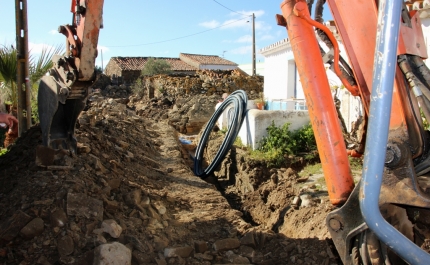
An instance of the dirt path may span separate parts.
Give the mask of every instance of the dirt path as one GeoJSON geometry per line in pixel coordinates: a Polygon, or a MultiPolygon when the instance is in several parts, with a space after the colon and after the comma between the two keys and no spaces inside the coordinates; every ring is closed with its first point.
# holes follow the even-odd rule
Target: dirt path
{"type": "MultiPolygon", "coordinates": [[[[241,185],[214,185],[195,177],[183,155],[175,130],[165,121],[139,117],[121,101],[99,97],[89,110],[81,115],[76,133],[79,142],[78,155],[74,157],[57,153],[63,164],[50,168],[40,168],[34,164],[36,146],[41,143],[39,127],[35,127],[20,138],[8,153],[0,158],[0,264],[105,264],[101,260],[110,260],[115,264],[337,264],[324,223],[325,214],[330,210],[325,196],[314,197],[312,191],[303,189],[298,183],[295,176],[287,174],[284,169],[276,172],[279,180],[275,183],[269,174],[261,174],[254,191],[247,194],[240,193],[241,185]],[[308,204],[291,205],[294,198],[308,192],[311,197],[308,204]],[[240,205],[233,205],[232,195],[242,197],[240,205]]],[[[246,163],[248,170],[246,176],[252,176],[259,168],[246,163]]]]}

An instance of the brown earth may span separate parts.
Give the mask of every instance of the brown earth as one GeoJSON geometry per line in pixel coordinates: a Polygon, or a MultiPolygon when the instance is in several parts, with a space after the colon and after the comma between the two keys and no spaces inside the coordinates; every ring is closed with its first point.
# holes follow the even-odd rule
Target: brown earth
{"type": "MultiPolygon", "coordinates": [[[[12,145],[8,153],[0,157],[0,264],[101,264],[99,258],[100,248],[116,241],[126,247],[113,264],[128,264],[120,261],[121,255],[131,255],[133,264],[340,264],[325,225],[325,217],[332,208],[323,186],[317,186],[315,180],[299,177],[296,171],[290,168],[271,169],[247,159],[245,150],[233,147],[214,176],[205,182],[193,174],[190,156],[192,145],[182,145],[178,139],[180,132],[197,134],[198,130],[210,116],[219,96],[189,96],[181,99],[164,97],[145,100],[134,97],[114,99],[95,94],[91,99],[90,107],[79,117],[77,126],[78,154],[57,153],[60,164],[46,168],[35,166],[36,146],[42,142],[39,126],[34,126],[12,145]]],[[[219,145],[219,136],[213,136],[208,149],[208,160],[219,145]]]]}

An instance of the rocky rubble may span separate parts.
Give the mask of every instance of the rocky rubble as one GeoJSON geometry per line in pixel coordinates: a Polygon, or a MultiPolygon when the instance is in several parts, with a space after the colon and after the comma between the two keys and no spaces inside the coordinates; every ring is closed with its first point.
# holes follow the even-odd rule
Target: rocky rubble
{"type": "MultiPolygon", "coordinates": [[[[163,98],[147,102],[142,111],[130,103],[134,98],[108,98],[96,93],[91,99],[89,108],[79,116],[76,132],[78,143],[78,154],[74,156],[69,155],[69,167],[37,167],[34,161],[36,146],[41,143],[41,133],[39,127],[35,126],[25,133],[0,160],[0,264],[9,264],[168,264],[332,264],[337,262],[330,245],[323,237],[316,237],[314,232],[302,235],[302,239],[278,232],[274,227],[271,215],[283,216],[282,210],[298,192],[278,193],[277,199],[287,201],[264,219],[267,206],[270,210],[273,205],[264,201],[254,205],[250,199],[247,206],[255,205],[255,210],[239,211],[233,203],[222,196],[219,190],[222,180],[211,184],[194,176],[176,136],[177,132],[168,123],[175,125],[172,121],[181,110],[190,112],[190,102],[199,102],[203,107],[215,102],[215,97],[190,97],[171,104],[163,98]],[[165,114],[154,115],[159,111],[165,114]],[[260,207],[262,218],[258,213],[260,207]]],[[[258,185],[273,181],[263,176],[259,181],[251,183],[255,192],[262,192],[258,185]]],[[[255,172],[251,164],[239,163],[240,167],[250,167],[243,172],[255,172]]],[[[324,204],[319,203],[309,207],[316,214],[324,204]]],[[[233,163],[232,156],[227,158],[226,163],[233,163]]],[[[233,176],[229,176],[228,182],[233,183],[233,176]]],[[[237,189],[243,189],[244,185],[237,185],[237,189]]]]}
{"type": "Polygon", "coordinates": [[[246,91],[249,99],[255,99],[263,90],[263,77],[259,76],[248,76],[237,70],[231,71],[217,71],[199,70],[194,76],[184,75],[158,75],[149,77],[145,77],[141,89],[142,93],[131,94],[131,87],[123,85],[110,85],[101,91],[101,95],[113,98],[123,98],[130,95],[129,100],[126,101],[128,107],[138,115],[153,119],[157,121],[166,120],[179,132],[183,134],[198,134],[199,131],[212,115],[215,107],[223,93],[231,93],[239,89],[246,91]]]}
{"type": "Polygon", "coordinates": [[[145,94],[152,98],[153,96],[157,97],[166,93],[174,97],[188,95],[194,95],[198,94],[207,96],[216,95],[220,95],[224,93],[230,93],[239,89],[246,91],[250,97],[256,96],[263,91],[263,77],[259,76],[249,76],[238,70],[228,71],[198,70],[195,75],[178,76],[170,75],[158,75],[145,78],[143,82],[145,85],[145,94]]]}

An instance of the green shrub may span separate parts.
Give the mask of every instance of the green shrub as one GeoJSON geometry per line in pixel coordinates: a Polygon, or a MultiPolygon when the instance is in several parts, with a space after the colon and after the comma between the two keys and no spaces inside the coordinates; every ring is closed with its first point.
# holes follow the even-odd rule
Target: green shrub
{"type": "Polygon", "coordinates": [[[145,94],[145,86],[143,82],[141,77],[139,77],[132,85],[131,87],[134,94],[138,95],[139,97],[143,97],[145,94]]]}
{"type": "Polygon", "coordinates": [[[141,73],[144,76],[150,76],[158,74],[167,74],[171,73],[171,66],[166,60],[160,59],[149,58],[146,63],[145,62],[144,68],[141,73]]]}
{"type": "Polygon", "coordinates": [[[272,124],[267,128],[268,136],[263,138],[259,143],[259,148],[250,155],[255,158],[259,157],[267,161],[269,165],[279,166],[285,163],[287,158],[302,157],[306,160],[313,160],[318,157],[314,135],[311,125],[309,124],[295,131],[290,131],[289,129],[290,123],[287,123],[280,127],[275,126],[274,122],[272,120],[272,124]]]}

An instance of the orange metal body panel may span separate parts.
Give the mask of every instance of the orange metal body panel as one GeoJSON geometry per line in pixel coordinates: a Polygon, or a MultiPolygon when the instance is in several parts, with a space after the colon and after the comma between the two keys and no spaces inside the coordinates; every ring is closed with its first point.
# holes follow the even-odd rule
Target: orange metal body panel
{"type": "MultiPolygon", "coordinates": [[[[316,37],[312,26],[307,22],[293,13],[296,0],[285,0],[281,5],[283,16],[287,22],[287,29],[297,66],[299,72],[309,111],[309,114],[315,135],[331,203],[337,205],[343,204],[347,199],[353,189],[354,185],[346,149],[332,97],[329,83],[327,77],[316,37]]],[[[297,2],[306,8],[302,12],[308,12],[306,2],[297,2]]]]}
{"type": "Polygon", "coordinates": [[[335,0],[327,0],[338,30],[340,34],[352,68],[358,85],[361,92],[361,96],[364,105],[370,105],[370,87],[372,83],[373,67],[373,56],[375,48],[376,29],[377,21],[377,8],[374,1],[362,1],[356,4],[351,4],[351,1],[335,0]],[[364,20],[362,14],[368,14],[364,20]],[[350,14],[357,14],[359,15],[353,16],[350,14]],[[369,36],[374,36],[369,38],[369,36]]]}
{"type": "Polygon", "coordinates": [[[408,54],[415,55],[419,56],[423,58],[428,58],[427,50],[425,41],[421,25],[421,21],[419,16],[419,12],[415,11],[410,12],[411,18],[411,27],[405,26],[407,25],[402,25],[400,29],[400,36],[399,41],[398,54],[408,54]]]}
{"type": "Polygon", "coordinates": [[[73,14],[73,26],[68,25],[60,27],[60,32],[66,36],[71,46],[70,52],[74,57],[74,63],[79,72],[78,81],[89,81],[93,79],[94,75],[95,60],[98,52],[97,49],[99,33],[102,23],[102,15],[104,0],[80,0],[79,5],[86,8],[86,12],[83,14],[77,14],[76,2],[73,0],[71,2],[71,11],[73,14]],[[79,23],[77,23],[77,18],[79,15],[79,23]]]}
{"type": "MultiPolygon", "coordinates": [[[[374,0],[362,1],[358,4],[352,5],[350,0],[327,0],[338,30],[340,34],[346,50],[364,102],[369,100],[373,78],[373,74],[374,52],[376,44],[377,18],[377,7],[374,0]],[[361,19],[365,13],[366,19],[361,19]],[[351,14],[360,14],[356,16],[351,16],[351,14]]],[[[421,138],[415,136],[419,135],[419,127],[414,121],[412,110],[406,100],[408,87],[406,86],[403,75],[398,67],[397,70],[393,95],[392,110],[390,121],[390,130],[401,128],[405,129],[405,134],[409,132],[409,138],[411,141],[411,146],[415,157],[421,153],[422,143],[421,138]]],[[[416,47],[416,41],[422,38],[409,37],[412,33],[413,35],[422,29],[416,25],[416,17],[413,17],[413,29],[402,26],[399,38],[400,47],[398,52],[409,50],[418,51],[417,49],[409,48],[411,45],[416,47]]],[[[422,49],[425,49],[425,45],[422,45],[422,49]]]]}

